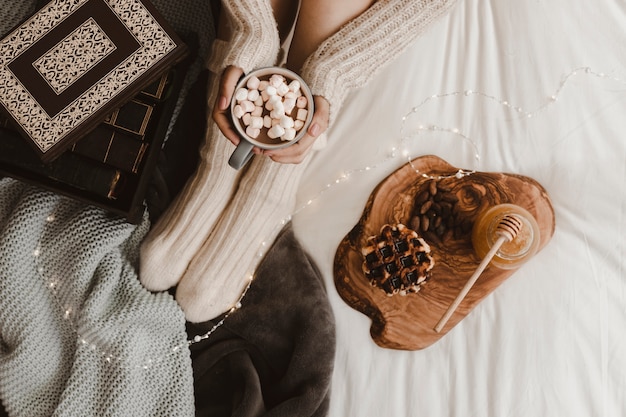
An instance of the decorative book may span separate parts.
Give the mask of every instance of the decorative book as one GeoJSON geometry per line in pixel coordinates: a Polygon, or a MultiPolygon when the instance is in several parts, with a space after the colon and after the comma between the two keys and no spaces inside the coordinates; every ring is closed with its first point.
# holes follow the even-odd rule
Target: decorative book
{"type": "Polygon", "coordinates": [[[27,141],[44,162],[52,161],[90,132],[116,109],[131,99],[144,87],[158,78],[185,55],[187,48],[150,3],[143,0],[53,0],[0,41],[0,110],[4,109],[9,122],[27,141]]]}

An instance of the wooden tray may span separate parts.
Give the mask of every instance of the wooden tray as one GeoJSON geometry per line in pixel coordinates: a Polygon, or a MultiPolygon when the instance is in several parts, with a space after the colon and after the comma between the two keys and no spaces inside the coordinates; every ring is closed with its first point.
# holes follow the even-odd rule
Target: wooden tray
{"type": "Polygon", "coordinates": [[[437,333],[433,329],[480,262],[471,245],[471,228],[479,213],[486,208],[501,203],[517,204],[530,212],[536,219],[540,232],[540,251],[553,236],[555,225],[554,212],[545,189],[534,179],[514,174],[477,172],[459,179],[453,177],[439,181],[458,199],[454,212],[455,232],[429,238],[420,233],[429,243],[435,263],[430,278],[417,293],[388,296],[382,289],[371,286],[362,269],[363,259],[361,248],[367,238],[379,234],[382,225],[402,223],[410,228],[416,198],[429,187],[431,180],[416,173],[416,169],[431,176],[442,175],[453,175],[459,170],[436,156],[423,156],[400,168],[380,183],[369,197],[361,219],[340,243],[334,259],[334,278],[337,291],[347,304],[371,318],[371,336],[378,345],[387,348],[410,350],[422,349],[431,345],[469,314],[471,310],[515,271],[488,266],[441,332],[437,333]]]}

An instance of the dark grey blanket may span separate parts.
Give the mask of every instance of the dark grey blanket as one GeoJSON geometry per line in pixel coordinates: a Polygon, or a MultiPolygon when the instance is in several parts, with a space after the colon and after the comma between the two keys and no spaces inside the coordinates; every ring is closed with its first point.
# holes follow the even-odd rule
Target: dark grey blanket
{"type": "MultiPolygon", "coordinates": [[[[328,410],[329,390],[334,358],[335,335],[333,315],[318,271],[295,239],[292,229],[289,224],[281,233],[259,268],[257,277],[244,300],[242,309],[235,313],[206,341],[192,345],[192,359],[194,374],[197,416],[236,416],[240,417],[279,416],[325,416],[328,410]]],[[[208,331],[213,325],[212,321],[200,325],[188,324],[190,336],[208,331]]]]}

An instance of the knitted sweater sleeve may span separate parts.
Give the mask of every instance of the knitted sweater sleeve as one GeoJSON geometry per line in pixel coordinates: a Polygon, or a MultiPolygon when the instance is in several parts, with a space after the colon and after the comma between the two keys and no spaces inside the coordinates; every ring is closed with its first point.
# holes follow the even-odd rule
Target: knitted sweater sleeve
{"type": "Polygon", "coordinates": [[[222,18],[226,18],[230,29],[231,35],[228,41],[216,39],[213,44],[212,53],[208,63],[209,68],[218,74],[224,68],[230,65],[241,67],[246,73],[258,67],[274,65],[280,48],[279,36],[271,5],[269,0],[227,0],[222,2],[222,18]]]}
{"type": "Polygon", "coordinates": [[[324,96],[330,102],[330,123],[332,123],[346,96],[351,90],[364,86],[375,74],[383,66],[399,55],[413,41],[454,4],[457,0],[378,0],[363,13],[345,25],[336,33],[323,42],[318,48],[304,63],[301,75],[309,85],[314,95],[324,96]]]}

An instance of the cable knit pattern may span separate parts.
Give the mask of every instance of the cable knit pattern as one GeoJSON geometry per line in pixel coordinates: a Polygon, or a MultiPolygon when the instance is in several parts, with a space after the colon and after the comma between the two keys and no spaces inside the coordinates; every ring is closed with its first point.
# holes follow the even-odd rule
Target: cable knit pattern
{"type": "MultiPolygon", "coordinates": [[[[200,160],[199,165],[193,176],[189,178],[183,189],[150,231],[142,243],[140,261],[140,280],[145,287],[152,291],[163,291],[177,284],[188,267],[189,263],[204,243],[233,194],[240,173],[229,166],[227,161],[235,148],[222,134],[213,121],[210,120],[204,141],[200,150],[200,160]]],[[[218,93],[218,77],[212,74],[208,90],[208,103],[214,103],[218,93]]]]}
{"type": "MultiPolygon", "coordinates": [[[[229,167],[228,160],[235,147],[223,135],[215,123],[210,119],[200,153],[201,160],[198,168],[179,195],[152,229],[142,244],[140,263],[140,280],[145,287],[153,291],[162,291],[178,284],[191,262],[207,239],[232,196],[241,173],[229,167]]],[[[222,17],[228,19],[233,33],[229,41],[215,39],[212,46],[212,54],[207,63],[209,70],[213,73],[209,82],[207,102],[212,107],[219,93],[219,75],[226,66],[233,65],[243,68],[246,72],[252,69],[273,64],[279,53],[279,39],[269,0],[236,0],[231,2],[223,2],[222,17]]]]}
{"type": "Polygon", "coordinates": [[[2,338],[0,357],[0,396],[9,416],[77,416],[194,416],[193,379],[190,354],[187,346],[184,317],[176,303],[168,293],[153,294],[144,289],[138,281],[136,274],[139,243],[148,229],[147,216],[141,225],[135,226],[93,207],[5,178],[0,181],[0,331],[2,338]]]}
{"type": "Polygon", "coordinates": [[[437,19],[450,9],[457,0],[378,0],[366,11],[345,25],[336,33],[321,44],[318,48],[304,63],[301,75],[308,84],[314,95],[324,96],[330,102],[330,123],[332,123],[346,96],[352,90],[364,86],[376,73],[381,68],[395,58],[437,19]]]}
{"type": "MultiPolygon", "coordinates": [[[[213,50],[215,57],[211,60],[222,69],[230,65],[241,67],[247,73],[254,69],[259,67],[275,65],[280,46],[278,29],[269,0],[235,0],[222,2],[223,7],[222,12],[228,20],[232,34],[227,46],[221,41],[215,42],[213,50]]],[[[211,70],[220,74],[219,68],[212,66],[211,70]]]]}
{"type": "Polygon", "coordinates": [[[255,158],[250,162],[246,173],[239,182],[237,191],[202,247],[195,254],[176,291],[176,298],[189,321],[200,322],[214,318],[233,307],[248,282],[248,275],[255,270],[261,260],[257,254],[261,249],[260,242],[272,243],[283,227],[281,221],[287,218],[295,209],[295,197],[300,179],[311,159],[309,154],[301,164],[278,164],[265,157],[255,158]]]}

